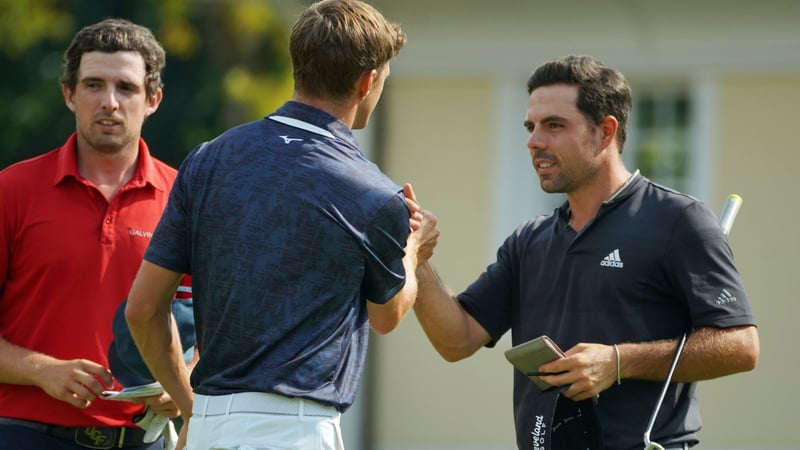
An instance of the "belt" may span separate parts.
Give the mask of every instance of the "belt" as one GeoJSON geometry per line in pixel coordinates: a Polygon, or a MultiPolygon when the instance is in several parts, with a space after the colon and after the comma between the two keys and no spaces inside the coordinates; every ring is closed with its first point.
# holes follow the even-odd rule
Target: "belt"
{"type": "Polygon", "coordinates": [[[38,422],[11,418],[0,418],[0,426],[7,425],[26,427],[65,440],[72,441],[81,446],[94,449],[103,449],[132,447],[145,445],[144,439],[146,431],[140,428],[116,427],[65,427],[38,422]]]}
{"type": "Polygon", "coordinates": [[[224,415],[235,413],[259,413],[306,416],[313,416],[336,417],[340,415],[335,407],[327,406],[312,400],[299,398],[292,398],[277,394],[257,392],[245,392],[218,396],[195,395],[192,411],[193,415],[197,415],[202,417],[224,415]]]}

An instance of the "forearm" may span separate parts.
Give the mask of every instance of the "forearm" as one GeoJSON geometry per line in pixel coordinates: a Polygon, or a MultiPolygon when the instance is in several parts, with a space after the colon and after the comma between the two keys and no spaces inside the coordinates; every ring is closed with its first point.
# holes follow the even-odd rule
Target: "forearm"
{"type": "Polygon", "coordinates": [[[54,358],[13,344],[0,336],[0,383],[22,385],[39,385],[38,377],[47,372],[45,368],[54,358]]]}
{"type": "Polygon", "coordinates": [[[183,356],[182,348],[177,328],[172,316],[168,315],[166,319],[158,321],[152,321],[142,326],[131,324],[130,328],[143,359],[153,375],[161,384],[180,410],[185,419],[191,416],[191,411],[193,396],[189,380],[189,372],[183,356]]]}
{"type": "MultiPolygon", "coordinates": [[[[759,351],[758,335],[754,326],[721,329],[705,327],[696,330],[688,337],[673,375],[673,380],[679,382],[692,382],[716,378],[753,369],[757,363],[759,351]]],[[[642,343],[624,343],[618,345],[620,353],[622,378],[640,379],[658,381],[664,380],[674,356],[678,340],[642,343]]]]}
{"type": "Polygon", "coordinates": [[[453,294],[441,280],[429,262],[425,261],[418,266],[417,273],[419,285],[417,299],[414,305],[415,314],[421,326],[434,347],[445,360],[453,362],[468,357],[488,342],[490,338],[488,334],[460,305],[453,294]]]}
{"type": "Polygon", "coordinates": [[[414,304],[418,289],[418,284],[415,272],[417,263],[417,258],[416,251],[408,251],[403,258],[403,264],[406,276],[404,284],[400,291],[391,299],[384,304],[378,304],[368,301],[367,306],[370,323],[371,328],[378,334],[386,334],[394,330],[399,324],[414,304]]]}
{"type": "Polygon", "coordinates": [[[154,377],[159,381],[186,418],[191,415],[192,393],[179,335],[171,310],[172,297],[183,275],[144,261],[133,283],[128,299],[125,315],[132,336],[146,364],[154,377]]]}
{"type": "Polygon", "coordinates": [[[53,398],[69,403],[76,407],[85,408],[106,388],[113,386],[113,380],[107,368],[95,362],[84,359],[63,360],[15,345],[4,338],[0,338],[0,383],[37,386],[53,398]]]}

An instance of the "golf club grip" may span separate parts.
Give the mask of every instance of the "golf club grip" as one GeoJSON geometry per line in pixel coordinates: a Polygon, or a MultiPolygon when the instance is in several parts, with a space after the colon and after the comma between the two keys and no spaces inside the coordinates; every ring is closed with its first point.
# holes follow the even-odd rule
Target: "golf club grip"
{"type": "Polygon", "coordinates": [[[719,223],[725,236],[728,236],[741,206],[743,201],[740,195],[734,194],[730,194],[727,198],[719,218],[719,223]]]}

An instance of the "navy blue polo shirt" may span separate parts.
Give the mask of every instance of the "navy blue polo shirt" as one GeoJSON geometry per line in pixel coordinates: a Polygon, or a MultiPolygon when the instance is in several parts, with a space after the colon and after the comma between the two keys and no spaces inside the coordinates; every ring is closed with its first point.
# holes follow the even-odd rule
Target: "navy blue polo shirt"
{"type": "MultiPolygon", "coordinates": [[[[568,226],[569,211],[567,202],[550,215],[538,217],[520,226],[499,248],[496,260],[459,298],[465,309],[497,340],[508,330],[512,330],[512,344],[516,345],[543,334],[550,335],[564,351],[581,342],[608,344],[673,339],[696,327],[729,327],[755,324],[741,278],[734,265],[732,252],[713,212],[697,200],[653,183],[637,174],[619,194],[603,204],[594,220],[578,233],[568,226]]],[[[641,448],[643,434],[664,383],[635,380],[626,380],[602,393],[597,408],[608,448],[641,448]]],[[[694,391],[695,383],[673,383],[668,392],[651,437],[663,445],[679,441],[696,442],[701,422],[694,391]]],[[[535,424],[532,405],[539,399],[540,391],[526,376],[514,370],[514,410],[519,448],[529,448],[531,431],[535,424]]]]}
{"type": "Polygon", "coordinates": [[[311,399],[345,410],[354,400],[362,376],[369,334],[366,301],[386,303],[403,287],[405,276],[402,259],[409,228],[409,213],[400,188],[363,155],[348,126],[322,111],[296,102],[287,102],[276,113],[258,121],[238,126],[193,150],[182,164],[165,212],[152,238],[144,259],[173,271],[192,274],[197,339],[201,358],[191,377],[194,392],[206,395],[221,395],[246,391],[268,392],[311,399]]]}

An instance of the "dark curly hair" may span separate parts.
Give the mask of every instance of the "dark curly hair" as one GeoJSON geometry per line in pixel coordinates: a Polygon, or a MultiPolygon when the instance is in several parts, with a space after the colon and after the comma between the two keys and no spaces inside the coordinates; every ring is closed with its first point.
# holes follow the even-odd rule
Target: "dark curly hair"
{"type": "Polygon", "coordinates": [[[131,51],[139,53],[144,60],[146,73],[145,78],[145,86],[148,97],[154,95],[157,90],[163,87],[161,72],[165,65],[165,51],[153,34],[148,28],[123,19],[110,18],[85,27],[78,32],[65,52],[63,70],[60,80],[61,84],[72,90],[76,88],[79,67],[84,53],[95,51],[111,53],[119,51],[131,51]]]}

